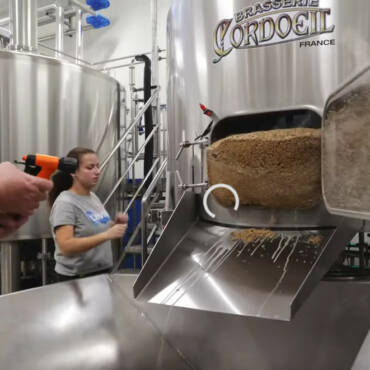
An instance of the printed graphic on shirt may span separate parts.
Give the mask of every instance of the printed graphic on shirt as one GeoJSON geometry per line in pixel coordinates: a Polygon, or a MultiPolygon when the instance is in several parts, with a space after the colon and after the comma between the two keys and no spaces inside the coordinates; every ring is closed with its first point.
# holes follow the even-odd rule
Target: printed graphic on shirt
{"type": "Polygon", "coordinates": [[[103,225],[107,224],[110,220],[110,218],[106,213],[102,213],[98,214],[90,210],[85,213],[85,214],[88,219],[94,223],[94,225],[105,224],[103,225]]]}

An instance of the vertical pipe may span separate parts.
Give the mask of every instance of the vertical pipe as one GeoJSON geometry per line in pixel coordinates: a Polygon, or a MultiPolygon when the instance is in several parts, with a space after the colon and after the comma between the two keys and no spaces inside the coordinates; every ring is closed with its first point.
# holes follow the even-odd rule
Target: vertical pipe
{"type": "Polygon", "coordinates": [[[63,52],[64,48],[64,9],[58,1],[58,4],[56,8],[56,32],[55,47],[56,51],[55,56],[57,58],[63,56],[58,52],[63,52]]]}
{"type": "Polygon", "coordinates": [[[42,281],[42,285],[46,285],[47,283],[47,239],[43,238],[41,241],[41,263],[42,281]]]}
{"type": "Polygon", "coordinates": [[[37,50],[38,37],[37,33],[37,0],[9,0],[10,20],[10,28],[11,34],[10,49],[14,50],[32,52],[37,50]]]}
{"type": "MultiPolygon", "coordinates": [[[[121,87],[119,83],[117,83],[117,130],[116,128],[117,142],[121,137],[121,87]]],[[[122,174],[122,150],[120,146],[117,151],[117,170],[116,179],[120,178],[122,174]]],[[[116,201],[117,206],[115,207],[115,211],[121,212],[124,208],[123,201],[121,201],[122,197],[121,198],[122,192],[122,186],[121,184],[120,189],[120,190],[117,194],[117,203],[116,201]]]]}
{"type": "Polygon", "coordinates": [[[7,294],[18,290],[19,288],[20,265],[19,258],[19,245],[15,242],[3,242],[0,244],[1,248],[1,294],[7,294]]]}
{"type": "MultiPolygon", "coordinates": [[[[131,65],[129,68],[129,82],[130,90],[131,110],[130,108],[131,114],[131,121],[132,123],[136,116],[136,103],[137,95],[135,91],[135,83],[136,85],[135,76],[135,66],[131,65]]],[[[132,152],[131,160],[136,157],[136,153],[138,146],[138,130],[136,124],[132,129],[132,139],[131,144],[132,149],[131,154],[132,152]]],[[[132,221],[133,229],[134,231],[137,221],[136,202],[134,202],[132,206],[132,221]]],[[[132,193],[134,193],[135,178],[136,173],[135,169],[136,165],[135,163],[132,167],[132,193]]],[[[134,264],[134,269],[136,269],[136,254],[134,254],[133,262],[134,264]]],[[[136,62],[133,58],[132,63],[136,62]]]]}
{"type": "Polygon", "coordinates": [[[157,0],[151,0],[151,10],[152,32],[152,85],[158,86],[159,82],[158,65],[158,4],[157,0]]]}
{"type": "Polygon", "coordinates": [[[81,9],[77,8],[75,8],[76,16],[76,27],[75,25],[76,31],[76,36],[75,53],[75,57],[78,59],[83,59],[83,36],[82,31],[83,33],[82,26],[82,21],[83,13],[81,9]]]}
{"type": "Polygon", "coordinates": [[[201,157],[200,164],[200,183],[203,183],[204,179],[204,165],[205,167],[204,158],[204,154],[205,146],[203,142],[202,144],[200,144],[201,157]]]}
{"type": "Polygon", "coordinates": [[[359,239],[359,245],[358,243],[359,249],[359,266],[360,274],[364,274],[365,272],[365,235],[364,231],[360,231],[358,235],[359,239]]]}
{"type": "Polygon", "coordinates": [[[148,208],[147,201],[146,199],[142,201],[141,212],[141,234],[142,254],[142,267],[143,267],[145,263],[148,256],[147,235],[147,210],[148,208]]]}
{"type": "MultiPolygon", "coordinates": [[[[131,114],[131,121],[132,123],[135,118],[136,114],[135,89],[135,68],[132,64],[129,68],[129,82],[130,90],[131,110],[130,108],[131,114]]],[[[132,157],[130,158],[134,158],[136,154],[136,142],[137,132],[136,125],[133,129],[132,136],[132,157]]],[[[135,175],[135,164],[132,168],[132,182],[135,175]]]]}
{"type": "MultiPolygon", "coordinates": [[[[120,137],[126,132],[127,128],[127,119],[126,115],[127,111],[127,92],[125,87],[121,85],[121,92],[122,96],[121,101],[121,119],[120,128],[121,126],[120,133],[120,137]]],[[[123,159],[123,171],[126,171],[128,165],[127,162],[127,152],[128,148],[127,143],[127,138],[124,142],[123,151],[123,156],[121,153],[121,162],[123,159]]],[[[125,194],[127,186],[123,181],[122,188],[123,196],[122,200],[122,204],[123,206],[122,211],[125,209],[126,205],[124,204],[125,200],[125,194]]]]}
{"type": "MultiPolygon", "coordinates": [[[[135,158],[138,152],[139,146],[139,131],[138,126],[140,122],[139,120],[138,124],[133,127],[133,150],[132,159],[135,158]]],[[[138,104],[138,95],[135,91],[133,94],[132,103],[132,107],[133,117],[136,117],[138,110],[137,106],[138,104]]],[[[134,193],[136,188],[136,180],[137,170],[136,163],[133,164],[132,169],[132,193],[134,193]]],[[[137,202],[135,201],[132,207],[132,216],[135,227],[137,227],[138,222],[137,221],[138,217],[137,208],[136,206],[137,202]]],[[[136,270],[137,263],[136,254],[134,254],[134,270],[136,270]]]]}
{"type": "MultiPolygon", "coordinates": [[[[151,11],[152,33],[152,57],[151,66],[152,86],[159,86],[159,80],[158,65],[159,67],[158,58],[158,0],[151,0],[151,11]]],[[[159,113],[160,99],[158,94],[158,96],[153,103],[152,107],[153,115],[153,126],[157,126],[159,123],[159,113]]],[[[153,158],[160,156],[160,139],[161,131],[159,128],[156,133],[155,137],[153,141],[154,145],[153,158]]]]}

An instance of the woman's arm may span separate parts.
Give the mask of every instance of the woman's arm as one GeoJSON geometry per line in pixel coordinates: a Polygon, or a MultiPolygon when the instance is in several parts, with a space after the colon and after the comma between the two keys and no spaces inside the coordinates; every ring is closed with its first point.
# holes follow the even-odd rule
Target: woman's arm
{"type": "Polygon", "coordinates": [[[74,235],[74,230],[72,225],[64,225],[57,228],[55,232],[56,236],[56,240],[58,244],[60,250],[63,255],[69,257],[82,253],[94,248],[108,240],[116,239],[121,238],[124,234],[127,228],[127,224],[116,224],[104,232],[92,236],[86,237],[80,237],[76,238],[74,235]]]}

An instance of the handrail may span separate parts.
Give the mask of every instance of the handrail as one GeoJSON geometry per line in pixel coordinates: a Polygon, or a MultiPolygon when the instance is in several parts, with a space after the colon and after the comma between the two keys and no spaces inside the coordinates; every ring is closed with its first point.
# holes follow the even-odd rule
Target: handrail
{"type": "MultiPolygon", "coordinates": [[[[121,254],[114,266],[112,270],[112,274],[118,271],[120,265],[124,259],[126,254],[126,248],[130,246],[132,246],[131,245],[135,239],[139,230],[139,229],[143,229],[143,224],[145,229],[145,235],[146,233],[146,221],[145,217],[141,216],[141,219],[139,223],[136,227],[133,233],[133,234],[127,244],[126,247],[121,254]]],[[[152,180],[151,184],[155,183],[156,186],[156,184],[160,178],[160,176],[163,172],[167,165],[167,159],[165,159],[162,163],[162,164],[157,174],[159,173],[161,174],[158,176],[156,175],[154,179],[152,180]]],[[[142,239],[142,243],[146,245],[146,252],[147,250],[147,246],[150,242],[154,234],[153,230],[147,239],[146,238],[142,239]],[[145,240],[145,243],[143,243],[143,240],[145,240]]],[[[148,205],[148,196],[146,199],[146,205],[148,205]]],[[[149,186],[149,187],[145,194],[147,194],[150,187],[152,186],[149,186]]],[[[153,166],[157,163],[154,163],[153,165],[153,166]]],[[[153,190],[152,188],[151,193],[153,190]]],[[[143,183],[145,182],[144,180],[143,183]]]]}
{"type": "Polygon", "coordinates": [[[141,237],[142,243],[142,264],[144,264],[148,256],[148,242],[146,236],[147,232],[147,228],[146,217],[149,209],[148,205],[149,203],[149,199],[161,176],[167,165],[167,158],[162,164],[155,176],[153,180],[150,184],[142,198],[141,217],[142,224],[141,228],[142,238],[141,237]]]}
{"type": "Polygon", "coordinates": [[[168,159],[164,160],[161,166],[157,172],[153,180],[150,184],[145,193],[142,199],[143,204],[144,203],[147,202],[147,201],[154,189],[154,188],[157,184],[163,172],[167,165],[167,160],[168,159]]]}
{"type": "Polygon", "coordinates": [[[116,69],[118,69],[132,66],[133,65],[137,65],[145,63],[143,62],[140,61],[140,62],[129,63],[111,67],[104,67],[97,70],[101,71],[106,72],[116,69]]]}
{"type": "Polygon", "coordinates": [[[144,186],[146,182],[151,175],[154,169],[155,169],[158,164],[160,160],[160,158],[157,158],[154,162],[152,166],[145,177],[135,193],[127,206],[124,211],[124,213],[128,213],[127,212],[130,208],[140,192],[144,186]]]}
{"type": "Polygon", "coordinates": [[[138,151],[136,155],[132,160],[130,164],[124,173],[117,182],[113,188],[113,189],[104,202],[104,206],[107,204],[115,192],[130,170],[136,162],[142,151],[145,147],[148,142],[150,141],[154,134],[158,129],[159,126],[155,126],[151,132],[147,137],[145,141],[138,151]]]}
{"type": "Polygon", "coordinates": [[[150,98],[138,113],[134,120],[131,124],[127,129],[125,133],[122,137],[117,143],[116,145],[112,151],[106,158],[100,166],[101,170],[105,169],[104,168],[115,153],[129,134],[131,130],[139,121],[158,94],[160,90],[160,87],[157,87],[153,92],[150,98]]]}

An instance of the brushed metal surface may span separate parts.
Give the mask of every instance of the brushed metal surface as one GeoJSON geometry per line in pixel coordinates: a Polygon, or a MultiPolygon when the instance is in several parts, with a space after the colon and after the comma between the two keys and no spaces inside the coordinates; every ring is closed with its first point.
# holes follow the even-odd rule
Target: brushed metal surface
{"type": "Polygon", "coordinates": [[[365,340],[370,327],[370,315],[368,315],[368,306],[370,302],[370,282],[345,281],[331,282],[321,281],[310,297],[305,302],[292,321],[288,322],[238,316],[174,307],[167,307],[160,305],[142,305],[143,309],[174,346],[180,350],[197,369],[211,370],[335,370],[368,370],[370,336],[365,340]]]}
{"type": "MultiPolygon", "coordinates": [[[[201,153],[196,147],[194,151],[195,157],[192,161],[192,150],[185,150],[179,160],[174,160],[179,148],[179,143],[185,140],[192,140],[205,130],[210,120],[199,108],[200,102],[216,113],[219,120],[229,117],[248,115],[258,113],[302,109],[309,109],[321,115],[327,98],[336,88],[350,76],[364,67],[370,59],[370,26],[367,18],[370,11],[370,3],[366,0],[351,2],[344,0],[321,0],[316,2],[320,8],[332,9],[328,19],[328,26],[335,25],[334,32],[314,36],[308,40],[335,40],[334,45],[301,47],[299,39],[275,45],[235,50],[215,64],[213,60],[216,56],[214,49],[214,32],[221,19],[232,19],[236,13],[259,2],[252,0],[187,0],[174,0],[168,18],[168,54],[169,76],[168,94],[169,150],[169,171],[174,174],[178,170],[184,184],[203,182],[200,178],[201,153]]],[[[169,175],[172,180],[172,189],[176,191],[176,201],[180,199],[181,191],[176,187],[179,183],[178,177],[169,175]]]]}
{"type": "Polygon", "coordinates": [[[242,206],[236,211],[231,207],[224,207],[218,203],[211,193],[208,199],[208,208],[217,216],[213,218],[205,211],[203,206],[200,203],[199,210],[201,218],[217,224],[226,225],[237,227],[266,227],[270,229],[296,229],[300,228],[309,229],[316,229],[322,227],[334,227],[338,222],[339,218],[330,214],[322,203],[315,207],[305,210],[291,209],[293,210],[281,209],[276,209],[253,206],[242,206]]]}
{"type": "Polygon", "coordinates": [[[152,303],[239,315],[261,317],[280,320],[291,320],[294,315],[334,262],[346,243],[350,241],[361,226],[361,221],[350,222],[340,217],[336,217],[336,224],[326,227],[307,229],[276,229],[276,238],[272,241],[262,239],[246,244],[232,240],[231,233],[239,228],[234,225],[227,227],[208,222],[199,217],[202,206],[200,196],[188,190],[183,196],[142,270],[134,285],[134,294],[141,300],[152,303]],[[313,244],[308,241],[312,237],[318,238],[318,242],[313,244]]]}
{"type": "MultiPolygon", "coordinates": [[[[313,370],[349,370],[367,334],[370,324],[368,309],[370,302],[369,282],[321,282],[302,308],[291,322],[252,318],[143,303],[134,300],[132,296],[132,285],[136,276],[115,274],[95,277],[57,284],[0,297],[0,368],[12,370],[116,369],[143,370],[153,369],[174,370],[192,369],[213,370],[313,370]]],[[[354,370],[368,370],[366,356],[355,361],[354,370]]],[[[365,341],[362,352],[368,348],[365,341]]]]}
{"type": "MultiPolygon", "coordinates": [[[[0,117],[0,161],[9,161],[20,160],[24,154],[40,153],[61,156],[65,156],[69,150],[76,146],[81,146],[96,149],[101,160],[109,154],[117,139],[118,109],[118,86],[115,80],[93,69],[41,56],[14,52],[0,51],[0,117]]],[[[27,224],[8,239],[26,239],[50,237],[48,217],[48,207],[45,202],[27,224]]],[[[114,157],[103,173],[97,191],[98,195],[105,199],[118,177],[116,161],[118,157],[114,157]]]]}
{"type": "Polygon", "coordinates": [[[130,297],[129,291],[106,275],[57,284],[20,293],[7,295],[0,297],[0,312],[2,318],[0,324],[0,365],[2,369],[32,370],[103,369],[116,370],[177,369],[181,370],[191,368],[180,356],[176,349],[171,346],[148,318],[130,297]]]}

